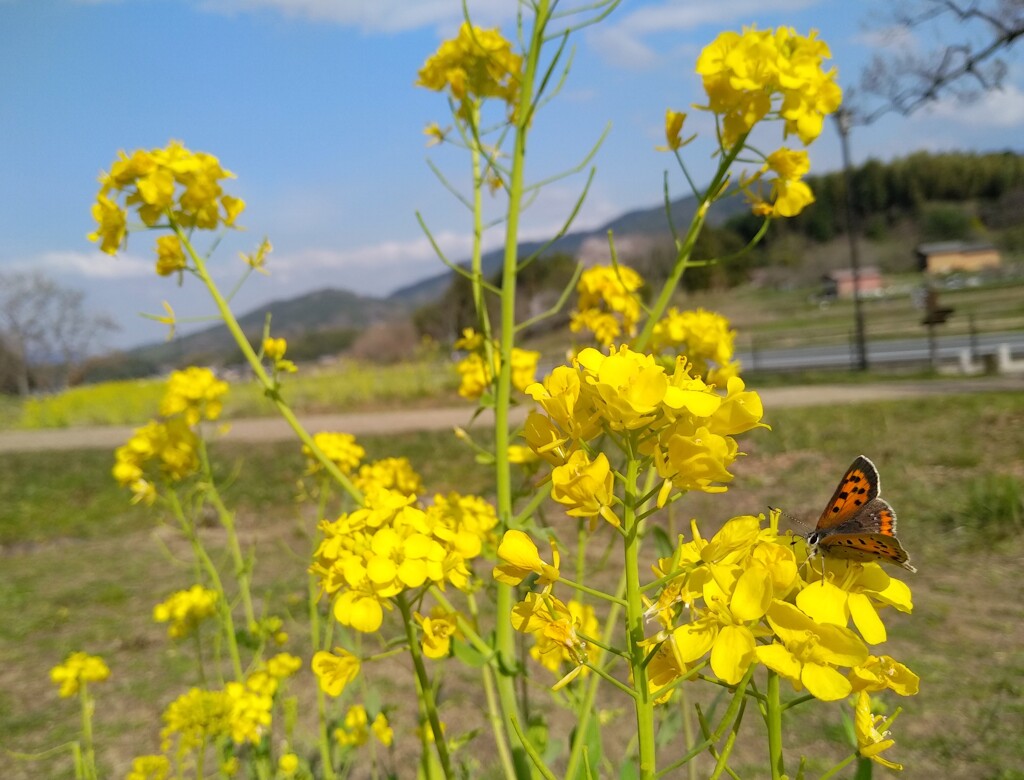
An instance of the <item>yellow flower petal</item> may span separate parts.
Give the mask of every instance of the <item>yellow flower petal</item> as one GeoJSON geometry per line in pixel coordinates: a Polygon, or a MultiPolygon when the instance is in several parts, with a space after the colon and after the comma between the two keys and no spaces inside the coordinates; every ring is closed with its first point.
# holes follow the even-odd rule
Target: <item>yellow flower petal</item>
{"type": "Polygon", "coordinates": [[[731,610],[735,618],[741,621],[758,620],[765,614],[772,601],[773,591],[771,575],[767,570],[759,566],[753,566],[745,571],[736,582],[730,603],[731,610]]]}
{"type": "Polygon", "coordinates": [[[887,635],[886,629],[870,599],[864,593],[850,593],[848,599],[850,613],[857,628],[864,640],[870,644],[879,644],[886,641],[887,635]]]}
{"type": "Polygon", "coordinates": [[[777,643],[769,645],[758,646],[755,651],[758,661],[787,679],[797,683],[800,679],[801,665],[799,661],[784,645],[777,643]]]}
{"type": "Polygon", "coordinates": [[[748,629],[738,626],[724,626],[720,631],[712,649],[710,662],[712,669],[720,679],[730,684],[737,684],[742,678],[754,657],[755,643],[754,637],[748,629]]]}
{"type": "Polygon", "coordinates": [[[811,584],[797,594],[796,601],[798,607],[815,622],[846,626],[849,619],[846,608],[847,598],[847,592],[828,581],[822,580],[811,584]]]}
{"type": "Polygon", "coordinates": [[[852,687],[849,681],[833,667],[827,665],[812,662],[803,664],[800,678],[802,683],[813,696],[823,701],[836,701],[846,697],[851,693],[852,687]]]}
{"type": "Polygon", "coordinates": [[[677,658],[681,664],[690,663],[702,657],[712,648],[717,631],[716,626],[708,621],[701,621],[696,623],[686,624],[675,629],[672,636],[677,658]]]}

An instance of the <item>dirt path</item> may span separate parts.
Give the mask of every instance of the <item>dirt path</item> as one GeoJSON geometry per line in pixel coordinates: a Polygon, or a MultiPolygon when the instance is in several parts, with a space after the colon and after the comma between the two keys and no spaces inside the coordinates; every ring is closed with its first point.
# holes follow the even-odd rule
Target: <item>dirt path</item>
{"type": "MultiPolygon", "coordinates": [[[[1024,377],[994,377],[990,378],[897,382],[857,385],[820,385],[770,388],[758,390],[766,409],[906,399],[938,395],[983,392],[1024,392],[1024,377]]],[[[357,435],[395,433],[423,430],[436,430],[468,425],[471,413],[468,406],[451,408],[396,410],[340,414],[300,415],[302,422],[309,431],[343,431],[357,435]]],[[[0,453],[6,452],[112,448],[124,442],[132,432],[132,426],[106,426],[39,430],[0,431],[0,453]]],[[[235,442],[268,442],[286,440],[295,435],[283,420],[276,418],[253,418],[232,421],[224,440],[235,442]]],[[[491,413],[483,413],[474,422],[474,426],[489,425],[493,419],[491,413]]],[[[513,424],[525,418],[526,407],[517,407],[512,414],[513,424]]]]}

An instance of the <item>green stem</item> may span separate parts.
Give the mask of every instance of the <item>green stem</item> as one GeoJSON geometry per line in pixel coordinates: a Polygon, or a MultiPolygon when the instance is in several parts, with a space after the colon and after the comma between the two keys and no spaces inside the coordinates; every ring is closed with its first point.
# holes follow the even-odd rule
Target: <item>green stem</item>
{"type": "Polygon", "coordinates": [[[221,617],[223,631],[228,643],[235,679],[239,681],[243,680],[243,669],[230,605],[218,569],[204,548],[194,528],[185,516],[177,493],[173,490],[169,490],[167,496],[171,508],[182,529],[189,541],[198,560],[218,595],[218,607],[221,617]]]}
{"type": "Polygon", "coordinates": [[[682,757],[657,773],[656,778],[661,778],[669,775],[680,767],[686,764],[717,741],[737,718],[744,701],[744,693],[752,678],[756,665],[752,664],[748,669],[745,675],[738,684],[732,700],[717,728],[700,743],[694,746],[682,757]]]}
{"type": "Polygon", "coordinates": [[[557,778],[545,765],[543,759],[529,741],[520,726],[517,719],[514,716],[511,721],[512,728],[520,743],[523,747],[539,773],[546,780],[557,780],[557,778]]]}
{"type": "MultiPolygon", "coordinates": [[[[317,722],[319,750],[321,759],[323,777],[327,780],[335,780],[336,776],[332,761],[331,745],[327,727],[326,706],[326,697],[321,687],[317,684],[317,722]]],[[[308,608],[310,623],[310,636],[313,653],[324,649],[324,645],[321,641],[320,617],[318,608],[319,592],[316,575],[308,574],[308,608]]]]}
{"type": "MultiPolygon", "coordinates": [[[[590,677],[577,713],[578,722],[575,731],[577,736],[572,745],[565,775],[566,780],[575,780],[579,774],[586,741],[585,736],[589,727],[589,721],[595,708],[596,697],[602,678],[595,675],[590,677]]],[[[617,626],[622,606],[614,602],[608,612],[602,637],[604,643],[610,646],[612,637],[617,626]]],[[[621,597],[627,587],[624,573],[620,580],[615,593],[621,597]]],[[[606,652],[602,649],[594,660],[594,665],[603,667],[606,652]]]]}
{"type": "Polygon", "coordinates": [[[198,668],[200,685],[206,689],[207,684],[204,659],[202,651],[202,644],[200,634],[199,626],[197,625],[192,633],[193,641],[195,647],[197,664],[198,668]]]}
{"type": "Polygon", "coordinates": [[[255,631],[256,623],[250,587],[250,566],[245,562],[238,537],[233,514],[225,505],[214,481],[205,441],[200,439],[199,452],[203,471],[207,485],[206,494],[210,499],[227,534],[228,545],[234,567],[248,630],[255,631]]]}
{"type": "Polygon", "coordinates": [[[93,739],[92,716],[94,709],[94,703],[89,695],[87,683],[83,681],[80,685],[79,693],[81,708],[82,740],[83,751],[82,764],[82,773],[86,780],[96,780],[97,776],[93,739]]]}
{"type": "Polygon", "coordinates": [[[686,235],[677,251],[676,261],[653,306],[641,333],[634,341],[633,348],[639,352],[647,349],[655,325],[661,320],[682,277],[689,264],[689,260],[694,246],[704,225],[708,209],[726,177],[733,162],[744,146],[747,135],[743,135],[736,143],[722,158],[714,178],[698,204],[697,209],[686,235]]]}
{"type": "Polygon", "coordinates": [[[623,528],[625,536],[626,619],[628,648],[633,684],[639,758],[639,777],[643,780],[654,778],[656,771],[656,748],[654,724],[654,702],[649,689],[647,670],[644,663],[647,653],[642,644],[644,637],[644,606],[641,595],[639,554],[640,550],[639,520],[637,516],[637,484],[640,462],[630,454],[627,461],[623,517],[623,528]]]}
{"type": "Polygon", "coordinates": [[[275,381],[267,373],[241,328],[231,309],[208,272],[204,261],[191,245],[186,234],[177,225],[171,225],[188,253],[196,269],[196,273],[207,288],[217,308],[219,314],[257,378],[264,388],[265,393],[273,402],[281,415],[312,454],[324,468],[353,499],[358,504],[362,504],[362,495],[347,476],[341,472],[337,465],[326,456],[315,443],[313,438],[298,420],[291,408],[281,398],[275,381]]]}
{"type": "Polygon", "coordinates": [[[409,652],[413,662],[415,674],[420,690],[421,702],[425,710],[434,738],[434,743],[445,777],[449,780],[455,779],[455,774],[437,710],[431,682],[424,663],[419,640],[417,636],[411,608],[402,593],[394,597],[403,618],[409,646],[409,652]]]}
{"type": "Polygon", "coordinates": [[[780,701],[780,679],[777,673],[769,669],[768,674],[766,696],[766,718],[768,733],[769,756],[772,780],[779,780],[785,775],[782,741],[782,716],[783,708],[780,701]]]}
{"type": "MultiPolygon", "coordinates": [[[[510,173],[509,177],[505,240],[500,301],[500,331],[498,375],[495,390],[495,464],[497,511],[502,531],[509,529],[514,517],[510,466],[508,450],[510,440],[509,415],[511,403],[511,357],[515,339],[516,283],[518,264],[518,229],[524,192],[524,171],[527,136],[529,132],[534,85],[546,27],[550,15],[549,0],[537,0],[534,6],[534,23],[526,50],[517,102],[510,173]]],[[[520,711],[515,692],[515,676],[519,671],[514,633],[511,621],[513,602],[513,587],[498,582],[496,592],[495,643],[499,664],[496,682],[508,740],[512,748],[518,778],[531,777],[530,761],[513,727],[513,720],[520,720],[520,711]]]]}
{"type": "Polygon", "coordinates": [[[858,753],[853,753],[822,775],[819,780],[829,780],[843,770],[851,763],[858,758],[858,753]]]}
{"type": "Polygon", "coordinates": [[[620,598],[606,593],[597,589],[591,588],[563,577],[559,577],[557,582],[580,592],[585,593],[601,600],[611,603],[625,606],[626,602],[620,598]]]}

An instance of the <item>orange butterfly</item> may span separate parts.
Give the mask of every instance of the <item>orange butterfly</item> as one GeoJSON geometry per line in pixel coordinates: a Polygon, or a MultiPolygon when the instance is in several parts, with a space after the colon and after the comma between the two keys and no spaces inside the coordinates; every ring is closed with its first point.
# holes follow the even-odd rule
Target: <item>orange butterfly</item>
{"type": "Polygon", "coordinates": [[[912,572],[917,569],[909,563],[909,556],[896,537],[896,516],[890,505],[879,497],[880,485],[878,470],[868,458],[862,455],[856,458],[840,482],[820,518],[815,529],[806,538],[812,555],[820,551],[824,556],[860,562],[878,560],[895,563],[912,572]]]}

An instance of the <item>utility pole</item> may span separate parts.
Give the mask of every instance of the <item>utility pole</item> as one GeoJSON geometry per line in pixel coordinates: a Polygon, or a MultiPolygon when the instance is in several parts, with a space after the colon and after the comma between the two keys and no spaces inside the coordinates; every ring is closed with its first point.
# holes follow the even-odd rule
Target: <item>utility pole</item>
{"type": "Polygon", "coordinates": [[[842,106],[833,114],[840,137],[845,188],[845,204],[850,260],[853,282],[853,294],[856,356],[855,365],[857,370],[864,371],[868,370],[865,330],[860,287],[860,267],[857,235],[858,231],[853,200],[852,175],[849,146],[849,135],[852,124],[852,114],[850,110],[842,106]]]}

